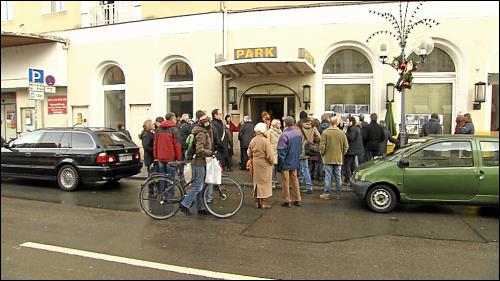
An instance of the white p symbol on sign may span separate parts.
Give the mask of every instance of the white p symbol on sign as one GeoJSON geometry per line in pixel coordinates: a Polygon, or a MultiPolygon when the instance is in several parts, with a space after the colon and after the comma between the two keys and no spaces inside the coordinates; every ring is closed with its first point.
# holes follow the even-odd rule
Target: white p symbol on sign
{"type": "Polygon", "coordinates": [[[32,83],[44,83],[44,72],[43,70],[33,69],[29,69],[29,82],[32,83]]]}

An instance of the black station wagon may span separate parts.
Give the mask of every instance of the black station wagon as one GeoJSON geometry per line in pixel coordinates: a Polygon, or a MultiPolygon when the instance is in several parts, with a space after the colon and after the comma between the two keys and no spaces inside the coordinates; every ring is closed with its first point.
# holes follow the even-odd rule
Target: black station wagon
{"type": "Polygon", "coordinates": [[[51,180],[57,180],[60,188],[65,191],[72,191],[76,189],[80,182],[97,182],[102,181],[115,182],[122,178],[138,174],[141,169],[141,165],[139,147],[124,134],[114,129],[106,128],[44,128],[30,132],[19,138],[1,147],[1,178],[21,178],[51,180]]]}

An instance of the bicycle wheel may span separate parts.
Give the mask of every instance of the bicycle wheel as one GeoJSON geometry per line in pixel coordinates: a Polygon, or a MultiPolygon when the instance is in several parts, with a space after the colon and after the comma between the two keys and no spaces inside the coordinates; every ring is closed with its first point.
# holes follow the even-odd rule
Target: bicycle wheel
{"type": "Polygon", "coordinates": [[[179,186],[170,178],[161,174],[160,176],[155,176],[148,178],[141,188],[140,197],[140,204],[143,211],[152,218],[159,219],[166,219],[175,215],[179,208],[183,198],[183,194],[179,186]]]}
{"type": "Polygon", "coordinates": [[[220,218],[227,218],[232,216],[237,213],[240,209],[243,203],[244,198],[244,194],[241,186],[232,179],[223,177],[220,185],[213,185],[213,192],[210,191],[210,185],[205,186],[203,196],[206,207],[209,212],[213,215],[220,218]]]}

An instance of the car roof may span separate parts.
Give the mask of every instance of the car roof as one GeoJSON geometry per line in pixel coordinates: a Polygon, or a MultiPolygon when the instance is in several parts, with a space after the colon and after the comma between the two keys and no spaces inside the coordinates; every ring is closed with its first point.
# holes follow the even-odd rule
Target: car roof
{"type": "Polygon", "coordinates": [[[87,132],[89,131],[100,132],[118,132],[118,130],[113,128],[101,127],[47,127],[43,128],[37,129],[37,131],[81,131],[87,132]]]}
{"type": "Polygon", "coordinates": [[[482,135],[459,134],[446,134],[444,135],[430,135],[423,138],[428,139],[440,139],[444,138],[451,139],[465,139],[463,138],[470,139],[480,139],[497,140],[498,142],[498,137],[494,136],[482,135]]]}

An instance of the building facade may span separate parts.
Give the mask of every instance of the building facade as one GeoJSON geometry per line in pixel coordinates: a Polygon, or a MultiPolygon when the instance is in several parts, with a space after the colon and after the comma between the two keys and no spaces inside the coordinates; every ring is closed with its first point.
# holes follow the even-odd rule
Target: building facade
{"type": "MultiPolygon", "coordinates": [[[[399,15],[399,2],[269,1],[261,2],[213,1],[204,2],[134,1],[58,1],[20,2],[2,1],[2,136],[9,138],[20,132],[46,126],[69,126],[86,121],[89,126],[116,127],[116,122],[124,122],[136,142],[144,121],[172,111],[178,115],[217,108],[239,120],[246,114],[257,122],[263,110],[271,111],[273,119],[288,115],[297,116],[302,109],[317,117],[326,111],[344,114],[377,113],[382,120],[386,113],[386,84],[398,80],[398,74],[395,70],[379,62],[379,47],[382,42],[388,46],[389,55],[396,56],[401,52],[396,41],[383,36],[367,43],[367,38],[376,31],[392,28],[388,22],[372,14],[370,10],[399,15]],[[49,75],[55,78],[55,93],[44,93],[43,99],[31,100],[29,69],[43,70],[45,78],[49,75]],[[310,90],[310,98],[303,92],[310,90]]],[[[498,2],[458,2],[451,5],[447,2],[432,1],[420,6],[415,19],[431,18],[441,23],[431,29],[422,26],[415,29],[409,37],[406,53],[410,54],[421,38],[430,37],[434,40],[434,49],[420,69],[414,73],[413,88],[406,91],[405,111],[409,116],[410,133],[415,133],[419,125],[412,117],[437,112],[442,120],[444,133],[453,133],[455,116],[460,112],[471,112],[478,134],[498,130],[498,95],[499,27],[498,2]],[[479,109],[474,109],[474,84],[480,81],[487,82],[485,101],[479,109]]],[[[396,123],[400,121],[401,99],[397,92],[392,106],[396,123]]],[[[408,15],[419,3],[410,2],[408,15]]]]}

